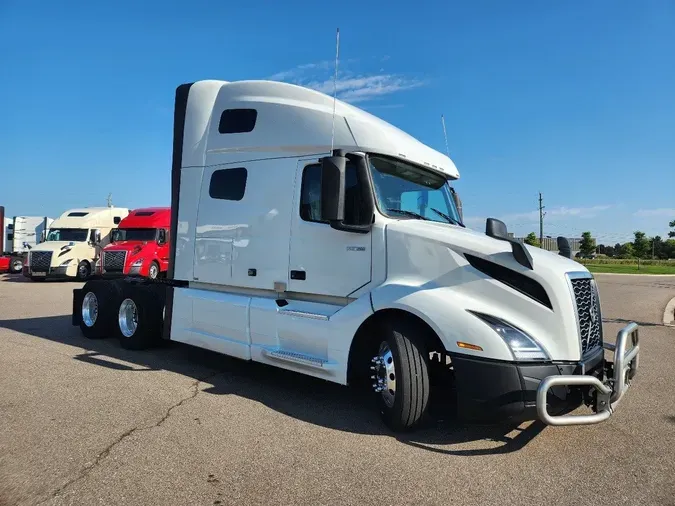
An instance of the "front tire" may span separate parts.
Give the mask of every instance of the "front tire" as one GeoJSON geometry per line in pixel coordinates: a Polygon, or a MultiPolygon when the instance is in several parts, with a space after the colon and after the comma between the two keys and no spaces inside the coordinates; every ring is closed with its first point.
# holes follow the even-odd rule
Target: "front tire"
{"type": "Polygon", "coordinates": [[[84,260],[78,264],[76,275],[76,279],[79,281],[86,281],[90,277],[91,273],[91,266],[88,261],[84,260]]]}
{"type": "Polygon", "coordinates": [[[23,266],[23,260],[20,258],[12,258],[10,261],[10,265],[9,269],[10,273],[14,274],[18,274],[22,272],[23,266]]]}
{"type": "Polygon", "coordinates": [[[148,278],[152,279],[156,279],[159,275],[160,273],[160,269],[158,264],[156,261],[152,261],[149,268],[148,273],[148,278]]]}
{"type": "Polygon", "coordinates": [[[400,321],[386,325],[376,348],[376,353],[372,360],[374,372],[373,387],[378,394],[378,404],[383,421],[391,429],[398,432],[412,429],[419,425],[428,411],[430,391],[428,355],[424,341],[418,338],[419,328],[406,322],[400,321]]]}

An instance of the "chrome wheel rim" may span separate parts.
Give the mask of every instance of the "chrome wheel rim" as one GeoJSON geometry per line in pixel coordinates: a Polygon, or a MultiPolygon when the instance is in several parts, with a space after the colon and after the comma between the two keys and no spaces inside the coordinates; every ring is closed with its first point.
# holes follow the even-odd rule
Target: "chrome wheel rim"
{"type": "Polygon", "coordinates": [[[149,273],[151,278],[153,279],[157,277],[157,268],[155,265],[151,265],[149,273]]]}
{"type": "Polygon", "coordinates": [[[20,260],[15,260],[13,264],[12,263],[14,271],[17,272],[21,271],[23,267],[23,262],[20,260]]]}
{"type": "Polygon", "coordinates": [[[97,319],[98,315],[98,303],[96,295],[92,292],[88,292],[85,296],[83,300],[82,307],[82,320],[87,327],[93,327],[97,319]]]}
{"type": "Polygon", "coordinates": [[[118,322],[121,333],[125,337],[131,337],[136,331],[138,327],[138,313],[136,305],[132,299],[126,298],[121,303],[118,315],[118,322]]]}
{"type": "Polygon", "coordinates": [[[396,393],[396,378],[395,363],[393,358],[393,354],[387,342],[383,341],[380,345],[377,355],[371,359],[372,364],[371,369],[375,373],[371,377],[373,380],[373,388],[375,392],[380,393],[385,404],[389,408],[393,407],[396,393]]]}

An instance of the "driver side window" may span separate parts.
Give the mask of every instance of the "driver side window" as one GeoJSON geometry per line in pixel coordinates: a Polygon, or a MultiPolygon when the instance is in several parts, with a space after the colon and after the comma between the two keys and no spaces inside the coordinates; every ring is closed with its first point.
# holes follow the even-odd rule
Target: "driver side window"
{"type": "MultiPolygon", "coordinates": [[[[303,171],[302,180],[300,206],[300,216],[304,221],[324,223],[329,223],[321,218],[321,165],[313,164],[305,167],[303,171]]],[[[356,168],[353,164],[349,163],[346,167],[345,217],[345,224],[361,224],[368,219],[367,210],[364,204],[365,200],[362,196],[363,187],[360,183],[356,168]]]]}

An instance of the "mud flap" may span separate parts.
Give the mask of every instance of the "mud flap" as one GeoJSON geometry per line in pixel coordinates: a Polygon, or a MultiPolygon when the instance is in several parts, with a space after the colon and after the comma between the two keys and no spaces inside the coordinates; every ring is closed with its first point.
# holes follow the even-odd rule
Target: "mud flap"
{"type": "Polygon", "coordinates": [[[81,321],[81,313],[82,297],[83,297],[81,288],[73,289],[73,296],[72,315],[71,322],[73,326],[79,326],[81,321]]]}

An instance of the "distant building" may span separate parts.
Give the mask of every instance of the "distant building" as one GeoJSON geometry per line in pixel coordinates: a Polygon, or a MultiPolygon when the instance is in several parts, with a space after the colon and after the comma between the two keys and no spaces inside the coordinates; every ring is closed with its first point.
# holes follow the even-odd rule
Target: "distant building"
{"type": "MultiPolygon", "coordinates": [[[[543,240],[542,248],[546,250],[551,251],[558,252],[557,237],[545,236],[543,240]]],[[[580,251],[580,246],[581,238],[567,238],[569,242],[573,257],[577,252],[580,251]]],[[[515,239],[524,244],[525,237],[515,237],[515,239]]],[[[513,237],[513,234],[509,233],[509,236],[513,237]]]]}

